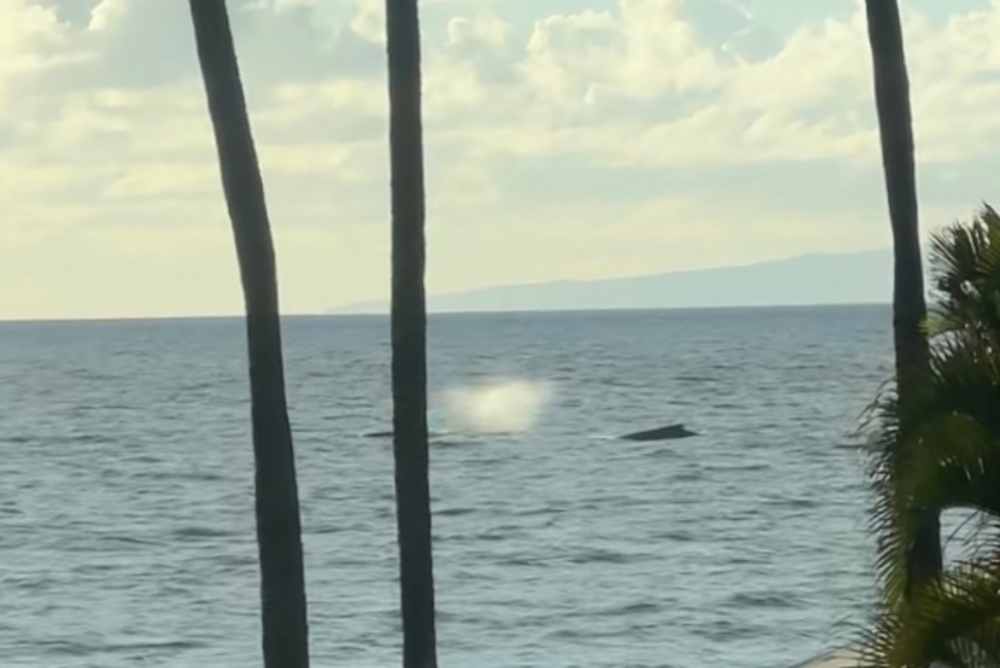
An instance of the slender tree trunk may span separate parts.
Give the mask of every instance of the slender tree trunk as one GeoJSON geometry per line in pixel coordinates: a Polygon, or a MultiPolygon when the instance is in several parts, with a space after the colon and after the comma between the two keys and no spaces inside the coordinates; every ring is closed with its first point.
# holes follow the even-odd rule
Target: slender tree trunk
{"type": "MultiPolygon", "coordinates": [[[[899,8],[896,0],[866,0],[869,39],[872,53],[876,105],[878,114],[882,153],[893,239],[895,263],[894,271],[893,319],[897,385],[900,401],[907,401],[911,388],[928,366],[928,343],[923,326],[927,313],[919,232],[914,149],[908,77],[899,8]]],[[[909,554],[907,588],[940,572],[942,567],[939,516],[933,515],[921,526],[909,554]]]]}
{"type": "Polygon", "coordinates": [[[260,560],[264,664],[266,668],[308,668],[307,620],[301,533],[294,455],[285,392],[275,259],[261,176],[253,142],[224,0],[190,0],[198,54],[216,141],[224,191],[235,240],[245,300],[254,447],[257,533],[260,560]]]}
{"type": "Polygon", "coordinates": [[[437,668],[429,479],[427,408],[425,269],[425,209],[421,107],[420,35],[417,0],[386,0],[390,115],[390,144],[392,207],[392,297],[391,320],[393,356],[392,373],[394,408],[394,452],[403,631],[403,668],[437,668]]]}

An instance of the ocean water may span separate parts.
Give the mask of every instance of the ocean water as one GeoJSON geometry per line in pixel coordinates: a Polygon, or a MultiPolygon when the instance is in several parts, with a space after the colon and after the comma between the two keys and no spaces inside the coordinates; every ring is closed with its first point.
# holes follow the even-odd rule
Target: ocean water
{"type": "MultiPolygon", "coordinates": [[[[788,667],[853,637],[864,623],[873,595],[872,542],[866,531],[863,463],[850,437],[858,416],[891,369],[890,315],[885,306],[578,314],[455,315],[432,318],[431,328],[432,444],[432,479],[441,666],[474,668],[788,667]],[[701,435],[680,442],[640,443],[613,440],[616,434],[680,421],[701,435]],[[468,421],[454,421],[467,388],[488,380],[510,384],[468,421]],[[512,418],[518,433],[481,434],[470,427],[512,418]]],[[[164,666],[203,668],[260,665],[256,554],[252,508],[252,467],[242,321],[218,320],[0,324],[0,664],[6,668],[164,666]]],[[[362,435],[390,427],[389,344],[385,318],[286,318],[286,366],[300,480],[314,666],[367,668],[400,665],[391,444],[362,435]]]]}

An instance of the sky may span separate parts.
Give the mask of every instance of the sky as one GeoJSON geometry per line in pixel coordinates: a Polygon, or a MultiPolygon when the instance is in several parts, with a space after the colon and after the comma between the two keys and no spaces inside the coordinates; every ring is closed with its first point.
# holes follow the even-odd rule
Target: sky
{"type": "MultiPolygon", "coordinates": [[[[428,212],[428,289],[439,294],[490,285],[621,276],[747,263],[818,251],[854,251],[890,244],[871,88],[870,61],[861,2],[844,0],[422,0],[428,212]]],[[[0,319],[132,317],[239,313],[242,297],[186,2],[178,0],[0,0],[0,319]]],[[[282,304],[285,313],[315,313],[339,304],[385,298],[389,279],[388,163],[383,0],[228,0],[276,244],[282,304]]],[[[907,0],[902,3],[912,86],[922,220],[925,231],[967,216],[983,201],[996,200],[1000,156],[1000,0],[907,0]]]]}

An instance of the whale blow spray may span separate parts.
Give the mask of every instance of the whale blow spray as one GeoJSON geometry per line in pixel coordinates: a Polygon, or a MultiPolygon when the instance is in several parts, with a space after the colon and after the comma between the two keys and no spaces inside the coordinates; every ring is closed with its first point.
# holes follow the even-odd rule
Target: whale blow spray
{"type": "Polygon", "coordinates": [[[526,432],[534,426],[551,397],[552,391],[549,384],[522,380],[496,380],[473,385],[450,389],[444,392],[444,402],[449,423],[458,430],[482,434],[515,433],[526,432]]]}

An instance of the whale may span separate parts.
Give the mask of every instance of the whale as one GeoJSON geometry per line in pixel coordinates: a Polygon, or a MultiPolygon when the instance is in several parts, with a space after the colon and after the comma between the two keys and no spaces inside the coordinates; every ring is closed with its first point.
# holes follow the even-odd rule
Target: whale
{"type": "Polygon", "coordinates": [[[619,437],[620,440],[639,441],[650,441],[673,440],[696,436],[696,433],[687,429],[683,424],[679,423],[665,426],[653,429],[630,433],[619,437]]]}

